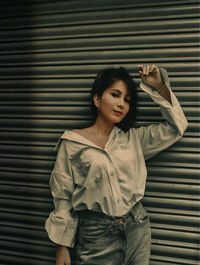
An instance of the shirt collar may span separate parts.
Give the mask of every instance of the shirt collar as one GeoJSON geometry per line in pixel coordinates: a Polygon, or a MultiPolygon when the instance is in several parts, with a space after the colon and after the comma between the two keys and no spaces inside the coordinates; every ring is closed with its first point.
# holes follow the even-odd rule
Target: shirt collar
{"type": "MultiPolygon", "coordinates": [[[[65,139],[76,142],[91,146],[95,147],[96,148],[103,149],[101,148],[94,143],[92,142],[88,139],[83,136],[79,135],[78,133],[74,132],[71,130],[66,130],[61,137],[61,139],[65,139]]],[[[122,130],[116,126],[114,126],[109,136],[109,138],[106,144],[105,149],[106,147],[110,141],[114,136],[115,135],[120,131],[122,130]]]]}

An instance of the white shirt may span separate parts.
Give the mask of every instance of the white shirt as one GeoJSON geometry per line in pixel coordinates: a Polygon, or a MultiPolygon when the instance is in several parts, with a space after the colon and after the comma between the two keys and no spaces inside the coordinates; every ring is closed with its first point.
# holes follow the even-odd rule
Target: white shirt
{"type": "Polygon", "coordinates": [[[110,134],[109,138],[104,149],[101,148],[82,136],[70,130],[66,130],[61,137],[61,141],[55,165],[50,178],[50,184],[54,200],[55,210],[49,215],[45,227],[51,240],[58,244],[70,247],[74,247],[74,239],[78,223],[78,216],[75,211],[87,209],[95,211],[100,211],[112,216],[120,216],[128,213],[134,204],[143,198],[144,194],[147,174],[145,159],[148,159],[170,146],[183,136],[188,124],[183,112],[177,99],[171,90],[166,70],[160,69],[165,82],[170,91],[172,104],[171,104],[158,93],[143,83],[139,84],[141,88],[150,95],[154,102],[160,105],[161,111],[165,121],[158,124],[153,124],[149,126],[137,128],[132,128],[126,133],[115,126],[110,134]]]}

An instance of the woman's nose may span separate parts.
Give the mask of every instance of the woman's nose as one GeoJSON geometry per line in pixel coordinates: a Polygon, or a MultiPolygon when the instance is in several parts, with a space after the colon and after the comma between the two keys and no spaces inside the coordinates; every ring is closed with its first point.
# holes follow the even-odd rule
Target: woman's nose
{"type": "Polygon", "coordinates": [[[119,107],[124,108],[125,103],[123,99],[121,99],[118,104],[119,107]]]}

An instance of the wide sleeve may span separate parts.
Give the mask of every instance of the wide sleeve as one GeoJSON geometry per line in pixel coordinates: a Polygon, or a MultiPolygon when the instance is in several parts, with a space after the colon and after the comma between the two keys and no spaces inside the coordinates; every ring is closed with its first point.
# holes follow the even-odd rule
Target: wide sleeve
{"type": "Polygon", "coordinates": [[[161,68],[160,70],[165,83],[168,88],[170,92],[171,98],[171,104],[165,99],[157,92],[147,85],[142,82],[140,86],[142,90],[149,94],[153,101],[159,105],[163,116],[165,121],[157,124],[153,124],[149,126],[143,126],[136,129],[136,134],[139,139],[143,153],[145,159],[148,159],[170,146],[180,139],[183,135],[186,129],[187,129],[188,123],[181,107],[176,97],[171,89],[169,80],[168,75],[165,69],[161,68]]]}
{"type": "Polygon", "coordinates": [[[74,240],[77,228],[78,222],[78,217],[72,210],[71,198],[75,187],[74,186],[73,178],[69,158],[67,152],[66,140],[62,140],[59,148],[54,168],[51,174],[50,181],[50,186],[53,198],[55,209],[53,212],[52,211],[46,221],[45,228],[47,232],[49,237],[53,242],[63,246],[72,247],[74,246],[74,240]]]}

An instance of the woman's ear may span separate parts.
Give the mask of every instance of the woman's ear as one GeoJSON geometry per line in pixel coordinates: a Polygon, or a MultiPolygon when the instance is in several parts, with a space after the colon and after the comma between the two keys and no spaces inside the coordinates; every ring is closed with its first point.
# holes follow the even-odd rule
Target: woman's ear
{"type": "Polygon", "coordinates": [[[98,109],[100,105],[100,95],[99,97],[98,93],[95,93],[93,97],[94,104],[98,109]]]}

